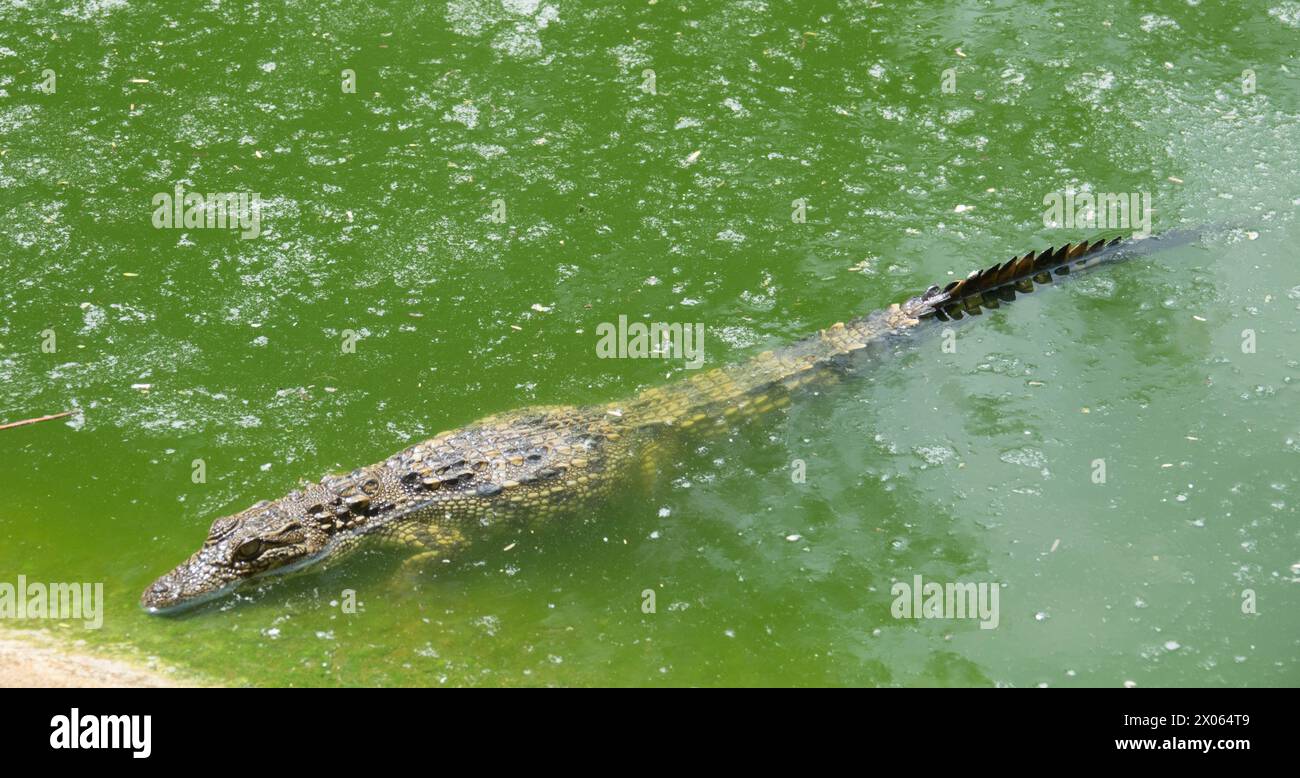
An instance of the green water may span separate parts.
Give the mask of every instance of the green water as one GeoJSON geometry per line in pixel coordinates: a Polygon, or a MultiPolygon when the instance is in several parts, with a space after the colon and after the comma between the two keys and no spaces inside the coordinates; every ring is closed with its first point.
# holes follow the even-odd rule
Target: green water
{"type": "Polygon", "coordinates": [[[275,685],[814,684],[891,685],[1295,685],[1300,683],[1300,560],[1299,267],[1300,5],[1295,2],[602,3],[520,0],[420,4],[106,2],[4,4],[0,23],[0,421],[79,408],[70,420],[0,431],[0,580],[103,581],[107,603],[101,631],[63,623],[57,632],[98,644],[122,644],[225,682],[275,685]],[[1222,224],[1247,228],[1105,271],[956,327],[955,354],[935,335],[728,437],[683,447],[650,488],[634,487],[567,530],[538,534],[422,576],[396,572],[401,557],[377,551],[260,586],[179,619],[148,617],[135,604],[143,587],[197,548],[212,520],[323,474],[376,461],[421,438],[518,405],[609,401],[687,373],[677,361],[596,358],[596,326],[628,318],[704,324],[707,366],[734,361],[1009,256],[1092,234],[1043,226],[1043,195],[1072,190],[1151,193],[1157,228],[1222,224]],[[259,192],[262,236],[211,229],[153,229],[151,198],[180,184],[201,192],[259,192]],[[1000,583],[1000,623],[892,618],[892,583],[925,580],[1000,583]],[[342,612],[343,590],[356,590],[360,610],[342,612]],[[48,67],[57,77],[53,94],[36,89],[48,67]],[[356,93],[342,91],[343,68],[356,71],[356,93]],[[797,198],[807,201],[807,223],[790,219],[797,198]],[[354,354],[340,347],[346,329],[359,334],[354,354]],[[806,482],[792,482],[793,460],[806,462],[806,482]]]}

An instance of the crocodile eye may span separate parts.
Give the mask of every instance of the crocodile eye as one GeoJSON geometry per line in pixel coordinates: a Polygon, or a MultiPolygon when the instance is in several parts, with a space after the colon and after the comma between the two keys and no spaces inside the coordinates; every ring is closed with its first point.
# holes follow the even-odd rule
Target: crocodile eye
{"type": "Polygon", "coordinates": [[[257,558],[260,554],[263,548],[263,542],[257,538],[246,541],[236,548],[235,553],[235,558],[240,561],[251,561],[257,558]]]}

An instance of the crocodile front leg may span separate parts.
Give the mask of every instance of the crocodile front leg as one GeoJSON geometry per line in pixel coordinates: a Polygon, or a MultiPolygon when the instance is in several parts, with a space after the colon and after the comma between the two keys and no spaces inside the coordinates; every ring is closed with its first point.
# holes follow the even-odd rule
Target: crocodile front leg
{"type": "Polygon", "coordinates": [[[401,571],[403,576],[411,576],[426,569],[432,563],[451,559],[469,543],[464,533],[455,527],[414,520],[398,522],[385,535],[386,539],[397,546],[414,553],[402,562],[401,571]]]}

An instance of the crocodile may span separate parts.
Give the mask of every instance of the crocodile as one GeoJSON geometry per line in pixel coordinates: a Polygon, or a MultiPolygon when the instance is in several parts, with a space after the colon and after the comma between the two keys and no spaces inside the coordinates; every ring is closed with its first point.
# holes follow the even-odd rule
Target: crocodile
{"type": "Polygon", "coordinates": [[[717,432],[749,417],[785,406],[799,387],[843,373],[846,358],[869,347],[889,348],[935,321],[947,322],[978,315],[1081,270],[1190,240],[1189,233],[1171,233],[1140,240],[1118,237],[1079,242],[1017,256],[878,311],[834,325],[777,350],[764,351],[748,361],[697,373],[671,384],[649,388],[624,401],[585,406],[539,406],[495,415],[417,443],[378,463],[321,479],[282,497],[215,520],[198,552],[146,588],[140,603],[150,613],[171,613],[224,595],[252,579],[294,571],[371,542],[393,542],[411,550],[410,562],[451,561],[473,543],[514,527],[540,528],[553,519],[591,509],[652,463],[666,435],[717,432]]]}

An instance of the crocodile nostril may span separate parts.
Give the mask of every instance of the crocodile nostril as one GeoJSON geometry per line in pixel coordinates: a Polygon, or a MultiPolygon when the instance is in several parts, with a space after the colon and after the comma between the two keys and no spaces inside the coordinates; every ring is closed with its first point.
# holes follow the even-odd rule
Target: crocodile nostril
{"type": "Polygon", "coordinates": [[[141,605],[151,613],[158,613],[173,607],[181,600],[182,588],[180,584],[171,577],[167,576],[156,580],[146,589],[141,598],[141,605]]]}
{"type": "Polygon", "coordinates": [[[178,587],[170,580],[165,578],[160,578],[150,585],[148,592],[151,596],[158,597],[167,597],[178,591],[178,587]]]}

